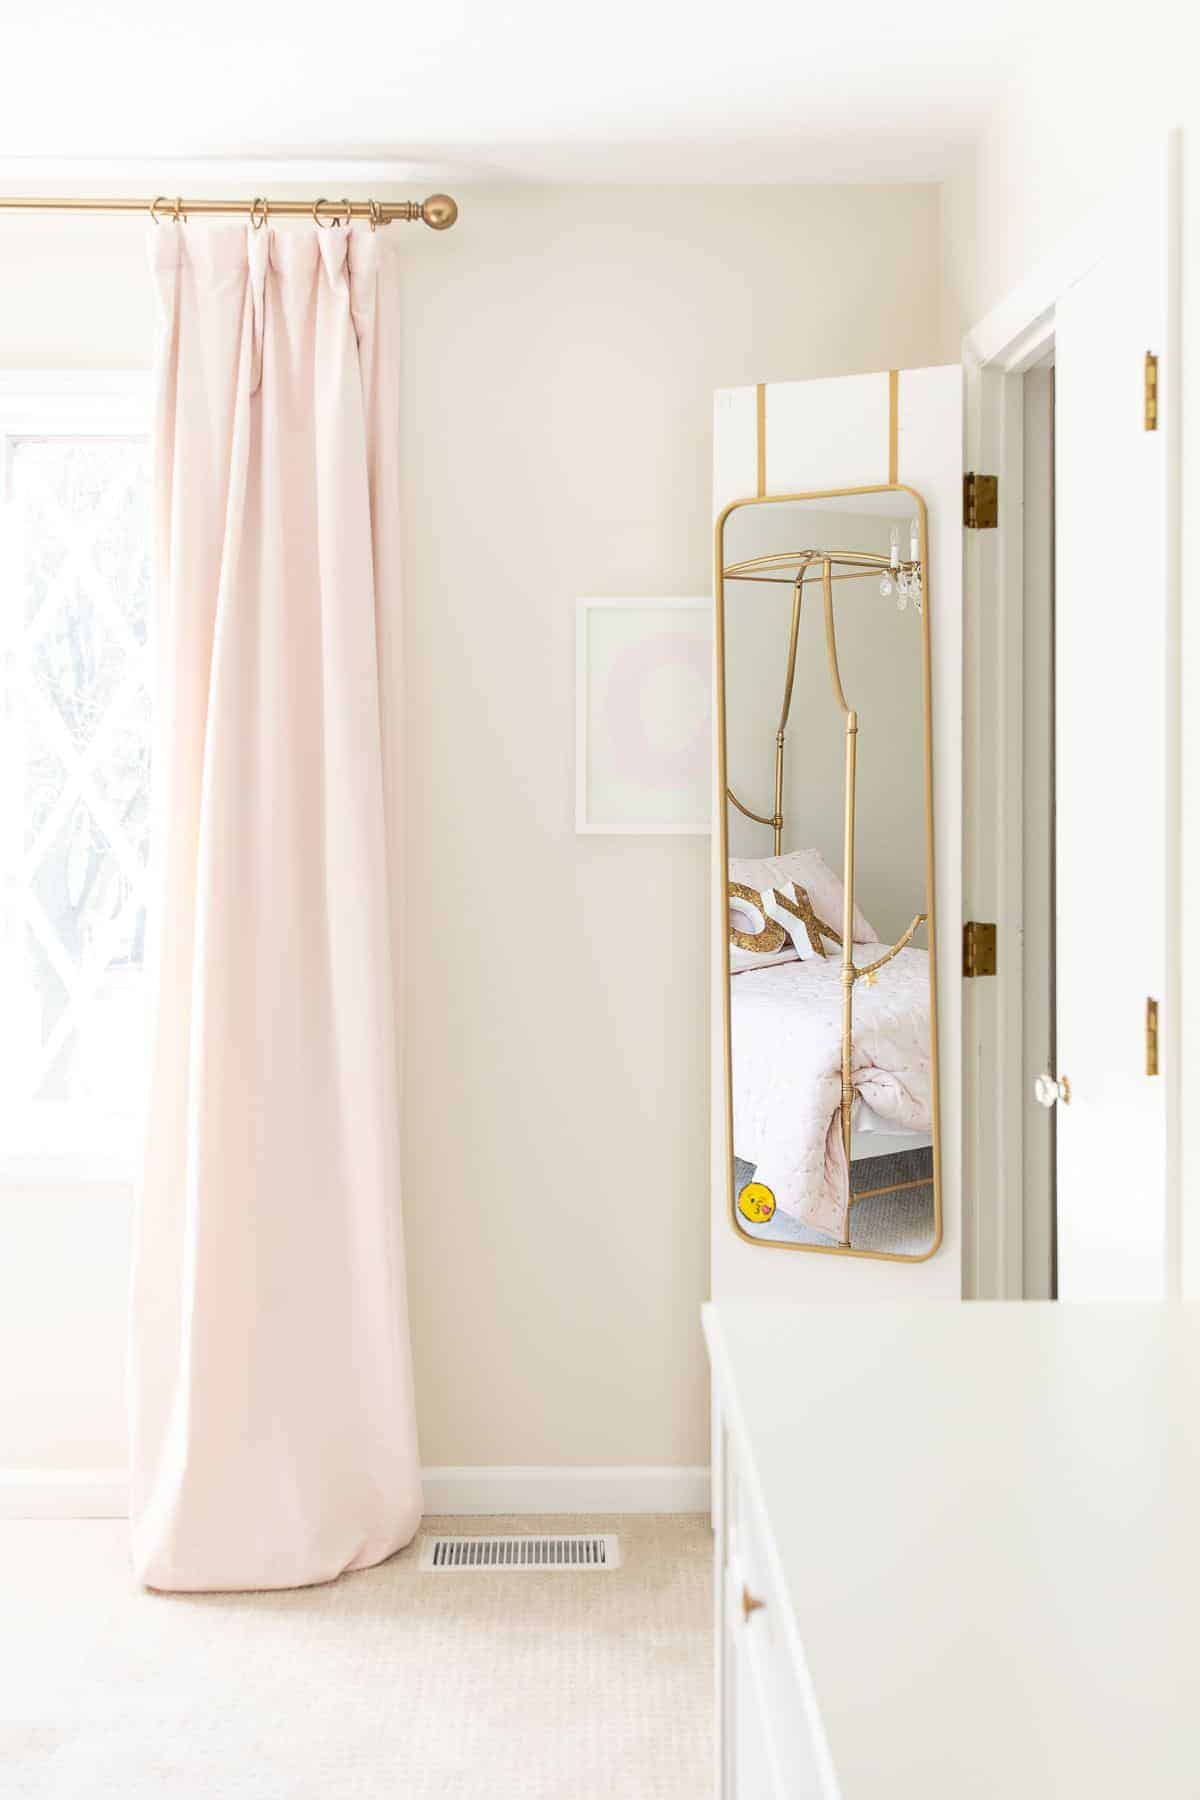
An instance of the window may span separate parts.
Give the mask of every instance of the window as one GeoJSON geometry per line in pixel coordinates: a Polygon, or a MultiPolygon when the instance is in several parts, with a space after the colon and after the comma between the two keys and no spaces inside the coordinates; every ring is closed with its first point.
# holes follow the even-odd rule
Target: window
{"type": "Polygon", "coordinates": [[[144,948],[151,736],[149,464],[143,385],[137,378],[27,378],[0,389],[0,996],[0,1159],[60,1165],[64,1156],[96,1165],[131,1159],[144,1077],[144,948]]]}

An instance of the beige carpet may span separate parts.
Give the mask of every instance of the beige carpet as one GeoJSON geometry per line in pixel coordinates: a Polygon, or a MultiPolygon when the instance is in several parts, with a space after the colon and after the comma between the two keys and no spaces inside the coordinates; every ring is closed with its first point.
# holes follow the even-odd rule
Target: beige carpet
{"type": "Polygon", "coordinates": [[[276,1594],[176,1598],[143,1594],[131,1584],[121,1521],[0,1521],[0,1794],[6,1800],[460,1800],[704,1800],[712,1792],[711,1533],[703,1517],[427,1520],[426,1530],[618,1530],[625,1564],[612,1574],[420,1574],[415,1546],[383,1566],[320,1588],[276,1594]]]}

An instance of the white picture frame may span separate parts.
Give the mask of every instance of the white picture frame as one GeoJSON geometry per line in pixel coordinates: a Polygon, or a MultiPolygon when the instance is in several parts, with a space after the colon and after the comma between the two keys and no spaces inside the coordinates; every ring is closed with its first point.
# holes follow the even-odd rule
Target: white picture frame
{"type": "Polygon", "coordinates": [[[576,604],[576,832],[595,835],[707,835],[711,832],[713,679],[711,597],[581,597],[576,604]]]}

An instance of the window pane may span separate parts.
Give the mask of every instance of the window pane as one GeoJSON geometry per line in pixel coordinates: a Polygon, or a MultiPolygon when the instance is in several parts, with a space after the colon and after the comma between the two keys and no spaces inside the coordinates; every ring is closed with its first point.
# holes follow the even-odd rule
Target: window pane
{"type": "Polygon", "coordinates": [[[148,447],[143,438],[54,437],[9,440],[0,615],[0,843],[0,975],[6,1002],[0,1012],[0,1075],[9,1144],[35,1115],[51,1109],[72,1147],[85,1148],[100,1116],[132,1112],[140,1101],[143,1055],[141,983],[150,763],[148,447]]]}

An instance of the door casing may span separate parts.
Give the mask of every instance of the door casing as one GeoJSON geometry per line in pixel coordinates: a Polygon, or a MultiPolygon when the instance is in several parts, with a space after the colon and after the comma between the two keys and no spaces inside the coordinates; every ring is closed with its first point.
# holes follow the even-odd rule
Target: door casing
{"type": "MultiPolygon", "coordinates": [[[[996,530],[964,534],[964,913],[969,918],[996,920],[998,974],[965,981],[963,1024],[967,1071],[964,1093],[964,1298],[1025,1298],[1024,1148],[1021,1121],[1025,1101],[1023,932],[1025,883],[1023,691],[1026,572],[1024,519],[1025,375],[1053,355],[1057,303],[1131,228],[1152,195],[1165,193],[1169,224],[1167,340],[1160,358],[1160,408],[1168,437],[1169,567],[1166,626],[1172,679],[1166,695],[1168,863],[1167,964],[1160,1027],[1167,1121],[1167,1295],[1182,1292],[1181,1162],[1184,1155],[1181,1086],[1180,870],[1189,862],[1180,800],[1179,403],[1179,133],[1171,132],[1132,170],[1124,188],[1088,219],[964,337],[965,467],[999,476],[999,520],[996,530]]],[[[1200,1129],[1191,1155],[1200,1158],[1200,1129]]]]}

